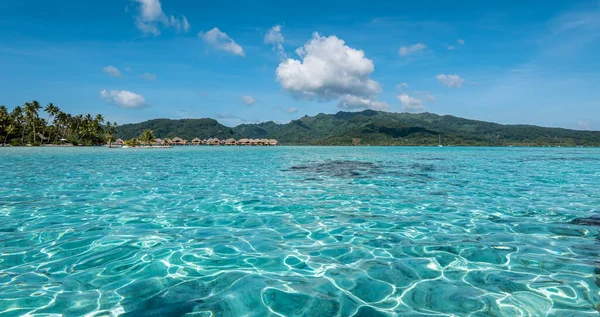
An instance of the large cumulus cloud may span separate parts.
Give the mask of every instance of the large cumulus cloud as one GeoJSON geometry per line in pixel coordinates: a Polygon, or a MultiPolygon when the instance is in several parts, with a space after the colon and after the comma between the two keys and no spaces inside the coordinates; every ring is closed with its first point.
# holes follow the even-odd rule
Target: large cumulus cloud
{"type": "MultiPolygon", "coordinates": [[[[296,97],[310,100],[329,101],[343,97],[339,103],[340,107],[349,108],[348,104],[356,104],[359,97],[366,100],[371,100],[377,93],[381,92],[381,85],[370,77],[374,70],[373,61],[365,57],[365,52],[350,47],[341,39],[335,36],[324,37],[314,32],[312,39],[295,51],[301,59],[294,59],[290,58],[280,63],[276,70],[276,77],[282,87],[296,97]]],[[[381,103],[362,102],[363,106],[371,104],[381,109],[381,103]]]]}

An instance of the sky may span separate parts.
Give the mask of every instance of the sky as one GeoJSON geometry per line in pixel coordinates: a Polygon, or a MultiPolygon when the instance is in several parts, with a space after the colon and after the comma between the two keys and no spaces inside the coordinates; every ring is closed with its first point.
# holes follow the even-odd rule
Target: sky
{"type": "Polygon", "coordinates": [[[11,108],[32,100],[45,104],[52,102],[68,113],[102,113],[107,120],[124,124],[156,118],[214,118],[228,126],[272,120],[281,124],[308,115],[372,109],[396,112],[429,112],[508,124],[528,124],[600,131],[600,1],[308,1],[219,1],[171,0],[0,0],[0,103],[11,108]]]}

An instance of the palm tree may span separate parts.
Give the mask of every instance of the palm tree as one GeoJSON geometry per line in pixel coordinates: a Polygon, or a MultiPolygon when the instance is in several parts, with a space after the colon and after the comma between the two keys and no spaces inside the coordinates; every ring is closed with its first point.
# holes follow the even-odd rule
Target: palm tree
{"type": "Polygon", "coordinates": [[[110,121],[108,121],[104,130],[105,132],[105,139],[109,146],[111,146],[112,143],[115,139],[117,125],[118,124],[114,123],[112,125],[110,121]]]}
{"type": "MultiPolygon", "coordinates": [[[[56,125],[55,124],[55,120],[56,116],[60,113],[60,109],[52,103],[49,103],[44,109],[44,110],[48,115],[47,123],[50,125],[50,129],[51,128],[56,125]]],[[[51,142],[51,135],[52,131],[51,129],[47,136],[48,142],[51,142]]],[[[46,133],[46,128],[49,126],[45,126],[44,131],[44,136],[46,133]]]]}
{"type": "Polygon", "coordinates": [[[155,139],[155,137],[150,129],[145,129],[142,133],[140,137],[140,139],[147,147],[147,145],[152,143],[155,139]]]}
{"type": "Polygon", "coordinates": [[[24,138],[25,130],[31,128],[33,132],[33,141],[35,144],[36,140],[36,128],[37,120],[39,115],[39,111],[41,107],[39,103],[40,102],[34,101],[30,103],[26,103],[24,108],[25,112],[26,126],[27,128],[23,131],[22,136],[22,142],[24,142],[24,138]]]}
{"type": "MultiPolygon", "coordinates": [[[[8,112],[8,109],[3,105],[1,106],[0,107],[0,132],[2,132],[6,134],[5,141],[7,137],[8,136],[7,129],[7,128],[10,124],[10,116],[8,112]]],[[[6,141],[3,142],[6,143],[6,141]]]]}
{"type": "Polygon", "coordinates": [[[15,129],[15,125],[12,123],[11,123],[5,128],[6,134],[4,140],[4,144],[7,144],[8,137],[13,133],[15,129]]]}
{"type": "Polygon", "coordinates": [[[21,146],[24,142],[24,133],[25,129],[24,127],[25,119],[23,112],[23,108],[19,106],[16,106],[11,113],[11,117],[13,122],[15,123],[15,129],[20,128],[22,131],[21,142],[21,146]]]}

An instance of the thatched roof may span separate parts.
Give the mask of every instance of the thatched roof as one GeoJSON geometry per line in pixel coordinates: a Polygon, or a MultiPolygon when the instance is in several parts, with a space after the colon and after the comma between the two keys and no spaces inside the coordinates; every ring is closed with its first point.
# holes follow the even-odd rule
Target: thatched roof
{"type": "Polygon", "coordinates": [[[164,143],[164,141],[162,139],[158,138],[156,138],[155,141],[155,143],[160,144],[164,143]]]}
{"type": "Polygon", "coordinates": [[[174,142],[183,142],[184,140],[178,137],[176,137],[171,140],[174,142]]]}
{"type": "Polygon", "coordinates": [[[220,140],[217,138],[209,138],[206,142],[206,144],[215,145],[216,145],[220,144],[220,140]]]}
{"type": "Polygon", "coordinates": [[[277,145],[278,143],[278,141],[274,139],[270,139],[268,140],[270,145],[277,145]]]}
{"type": "Polygon", "coordinates": [[[243,139],[240,139],[236,142],[241,143],[248,143],[250,140],[246,138],[241,138],[243,139]]]}
{"type": "Polygon", "coordinates": [[[201,142],[201,139],[200,139],[196,137],[196,138],[193,139],[192,142],[201,142]]]}
{"type": "MultiPolygon", "coordinates": [[[[121,138],[117,138],[119,139],[116,139],[115,143],[123,143],[124,142],[121,138]]],[[[62,138],[61,140],[63,140],[62,138]]]]}

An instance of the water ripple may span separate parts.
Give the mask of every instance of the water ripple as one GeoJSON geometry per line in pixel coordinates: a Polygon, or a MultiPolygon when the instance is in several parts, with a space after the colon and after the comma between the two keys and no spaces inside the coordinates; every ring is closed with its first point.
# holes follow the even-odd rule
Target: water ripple
{"type": "Polygon", "coordinates": [[[91,148],[54,149],[12,148],[0,150],[0,192],[0,316],[469,316],[595,316],[600,309],[600,228],[598,224],[600,151],[593,149],[378,148],[374,147],[331,148],[214,148],[186,147],[162,151],[91,148]]]}

